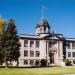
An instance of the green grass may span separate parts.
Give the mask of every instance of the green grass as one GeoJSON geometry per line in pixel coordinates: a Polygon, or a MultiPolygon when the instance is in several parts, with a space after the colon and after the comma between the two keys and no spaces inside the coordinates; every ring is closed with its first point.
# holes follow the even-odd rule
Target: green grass
{"type": "Polygon", "coordinates": [[[75,67],[48,67],[46,68],[0,68],[0,75],[58,75],[71,74],[75,74],[75,67]]]}

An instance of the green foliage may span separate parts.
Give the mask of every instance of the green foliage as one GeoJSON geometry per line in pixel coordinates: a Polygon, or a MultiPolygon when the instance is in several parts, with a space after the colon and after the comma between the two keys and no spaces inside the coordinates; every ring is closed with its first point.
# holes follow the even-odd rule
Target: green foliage
{"type": "Polygon", "coordinates": [[[75,73],[75,67],[47,67],[45,68],[11,68],[13,69],[9,68],[0,68],[0,75],[72,75],[70,74],[74,75],[75,73]]]}
{"type": "Polygon", "coordinates": [[[0,34],[0,64],[1,66],[4,61],[5,56],[4,51],[5,53],[4,49],[5,39],[4,41],[5,36],[4,31],[1,33],[0,34]]]}
{"type": "Polygon", "coordinates": [[[12,61],[17,61],[18,63],[18,59],[20,55],[19,48],[20,50],[20,46],[19,37],[18,38],[16,27],[14,22],[11,18],[8,24],[6,29],[3,29],[5,30],[1,33],[0,34],[0,65],[4,63],[2,62],[6,62],[6,66],[8,66],[8,61],[10,61],[10,65],[12,61]]]}
{"type": "Polygon", "coordinates": [[[68,59],[64,59],[64,61],[66,65],[67,66],[71,66],[72,65],[70,60],[68,59]]]}
{"type": "Polygon", "coordinates": [[[7,29],[5,33],[6,33],[6,40],[5,38],[6,42],[5,41],[6,45],[5,47],[6,53],[5,52],[6,57],[6,60],[4,61],[10,61],[10,65],[11,63],[11,61],[17,61],[18,63],[18,59],[20,55],[19,48],[20,50],[20,45],[19,38],[17,34],[16,27],[14,22],[11,18],[8,24],[7,29]]]}

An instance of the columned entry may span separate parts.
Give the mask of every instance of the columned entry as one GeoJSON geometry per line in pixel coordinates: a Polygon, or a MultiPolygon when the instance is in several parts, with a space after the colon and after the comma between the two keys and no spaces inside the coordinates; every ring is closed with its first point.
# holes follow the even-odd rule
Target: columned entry
{"type": "Polygon", "coordinates": [[[50,64],[54,64],[54,53],[50,52],[49,54],[50,58],[50,64]]]}

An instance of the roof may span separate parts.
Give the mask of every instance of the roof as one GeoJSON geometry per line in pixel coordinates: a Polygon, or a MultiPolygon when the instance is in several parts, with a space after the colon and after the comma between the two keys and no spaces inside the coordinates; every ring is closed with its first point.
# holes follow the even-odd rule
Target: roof
{"type": "Polygon", "coordinates": [[[43,26],[48,27],[50,27],[48,22],[44,19],[41,19],[39,23],[37,24],[36,28],[39,27],[43,26]]]}
{"type": "Polygon", "coordinates": [[[75,38],[70,38],[64,37],[66,41],[70,41],[73,42],[74,41],[75,43],[75,38]]]}
{"type": "MultiPolygon", "coordinates": [[[[34,39],[43,40],[41,39],[46,40],[51,40],[52,38],[52,33],[48,33],[50,34],[43,34],[39,35],[41,34],[37,35],[33,35],[25,34],[21,34],[18,36],[22,39],[34,39]]],[[[53,39],[57,40],[63,40],[62,37],[63,36],[55,33],[54,36],[55,37],[57,37],[53,39]],[[59,39],[56,39],[57,38],[59,39]]]]}

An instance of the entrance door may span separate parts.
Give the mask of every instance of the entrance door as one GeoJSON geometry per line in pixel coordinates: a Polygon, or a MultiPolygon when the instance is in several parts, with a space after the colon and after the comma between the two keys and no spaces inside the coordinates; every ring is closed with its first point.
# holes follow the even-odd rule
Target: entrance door
{"type": "Polygon", "coordinates": [[[53,64],[54,62],[54,53],[50,53],[49,56],[50,54],[50,63],[53,64]]]}

